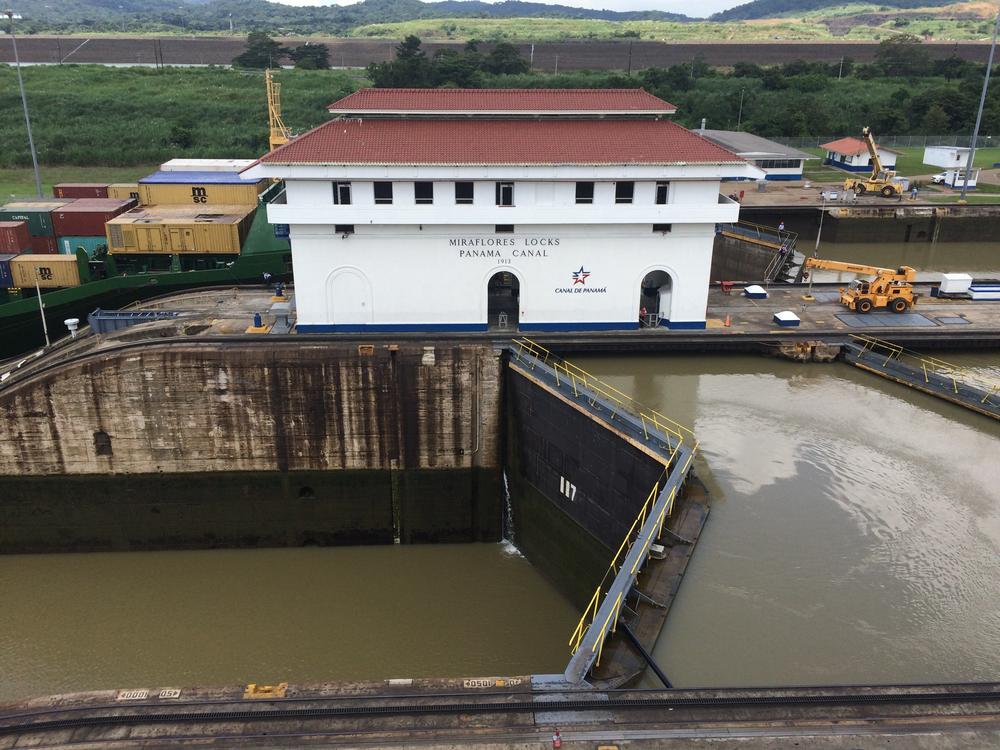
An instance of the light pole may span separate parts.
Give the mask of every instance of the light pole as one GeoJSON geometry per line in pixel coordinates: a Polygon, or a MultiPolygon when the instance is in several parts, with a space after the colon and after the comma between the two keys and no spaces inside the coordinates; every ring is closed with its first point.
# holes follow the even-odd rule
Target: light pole
{"type": "Polygon", "coordinates": [[[738,117],[738,121],[736,129],[738,131],[740,130],[742,118],[742,113],[745,89],[741,89],[740,92],[739,110],[738,117]]]}
{"type": "Polygon", "coordinates": [[[14,31],[14,20],[19,20],[22,16],[15,14],[13,10],[8,9],[1,12],[6,16],[10,25],[9,30],[11,35],[17,75],[22,103],[34,173],[37,198],[44,198],[43,193],[37,155],[34,144],[26,96],[22,76],[14,31]]]}
{"type": "Polygon", "coordinates": [[[976,146],[992,68],[998,33],[1000,29],[1000,13],[998,13],[994,26],[992,40],[985,73],[983,86],[968,158],[959,201],[964,203],[970,177],[971,177],[976,146]]]}

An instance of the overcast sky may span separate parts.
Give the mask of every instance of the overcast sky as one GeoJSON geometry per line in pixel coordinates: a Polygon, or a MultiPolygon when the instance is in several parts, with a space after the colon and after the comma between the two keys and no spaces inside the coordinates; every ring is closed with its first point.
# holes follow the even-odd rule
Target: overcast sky
{"type": "MultiPolygon", "coordinates": [[[[684,14],[695,17],[706,16],[718,11],[739,5],[750,0],[701,0],[694,8],[689,0],[533,0],[547,4],[555,4],[620,11],[633,10],[659,10],[684,14]]],[[[273,0],[291,5],[353,5],[358,0],[273,0]]]]}

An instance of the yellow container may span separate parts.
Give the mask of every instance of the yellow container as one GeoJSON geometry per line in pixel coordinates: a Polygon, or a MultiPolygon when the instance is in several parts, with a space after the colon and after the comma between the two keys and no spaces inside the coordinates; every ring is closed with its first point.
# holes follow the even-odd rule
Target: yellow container
{"type": "Polygon", "coordinates": [[[116,183],[108,186],[108,197],[111,198],[128,200],[129,199],[134,199],[138,201],[139,197],[139,188],[138,183],[116,183]]]}
{"type": "Polygon", "coordinates": [[[134,209],[113,219],[106,224],[109,252],[113,254],[238,254],[253,222],[256,207],[229,205],[193,208],[184,206],[146,206],[134,209]]]}
{"type": "Polygon", "coordinates": [[[76,255],[48,254],[21,254],[9,261],[14,285],[23,289],[34,288],[37,283],[40,288],[78,287],[81,283],[76,255]]]}
{"type": "Polygon", "coordinates": [[[256,205],[258,196],[268,185],[268,181],[263,180],[252,184],[201,184],[197,183],[139,184],[139,200],[142,205],[189,205],[193,206],[220,205],[256,205]]]}

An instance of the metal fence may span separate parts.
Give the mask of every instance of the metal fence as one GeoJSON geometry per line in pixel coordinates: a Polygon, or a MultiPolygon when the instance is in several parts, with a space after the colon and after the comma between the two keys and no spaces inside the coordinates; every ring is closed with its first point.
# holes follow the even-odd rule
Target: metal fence
{"type": "MultiPolygon", "coordinates": [[[[879,134],[876,139],[881,145],[909,147],[944,146],[952,147],[969,145],[971,138],[969,134],[957,135],[887,135],[879,134]]],[[[845,134],[801,137],[762,136],[774,141],[793,148],[804,148],[817,147],[821,144],[837,140],[845,134]]],[[[985,148],[1000,144],[1000,138],[995,142],[991,135],[981,135],[977,143],[977,148],[985,148]]]]}

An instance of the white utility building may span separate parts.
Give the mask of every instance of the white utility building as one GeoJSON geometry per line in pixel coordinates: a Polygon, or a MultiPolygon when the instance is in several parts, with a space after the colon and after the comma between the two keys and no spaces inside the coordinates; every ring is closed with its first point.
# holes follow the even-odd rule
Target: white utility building
{"type": "MultiPolygon", "coordinates": [[[[867,144],[862,140],[852,137],[845,137],[819,146],[825,151],[824,164],[850,172],[869,172],[872,168],[872,163],[867,144]]],[[[894,170],[899,152],[887,147],[876,145],[876,150],[885,170],[894,170]]]]}
{"type": "Polygon", "coordinates": [[[776,181],[803,180],[804,161],[820,158],[810,154],[747,132],[739,131],[709,130],[703,128],[696,132],[754,164],[764,172],[767,180],[776,181]]]}
{"type": "MultiPolygon", "coordinates": [[[[960,189],[965,181],[966,170],[970,150],[969,147],[935,146],[927,146],[924,152],[923,163],[928,165],[945,168],[942,172],[932,178],[933,182],[946,185],[951,188],[960,189]]],[[[967,189],[971,189],[976,187],[980,170],[979,168],[973,168],[969,174],[967,189]]]]}
{"type": "Polygon", "coordinates": [[[589,330],[637,328],[644,310],[647,322],[677,328],[704,328],[715,225],[737,221],[740,206],[719,194],[722,179],[763,177],[763,172],[726,150],[670,121],[674,106],[641,90],[558,90],[364,89],[329,106],[334,119],[262,157],[244,176],[278,178],[285,182],[284,199],[269,205],[269,221],[289,227],[293,258],[299,332],[480,331],[492,327],[529,330],[589,330]]]}

